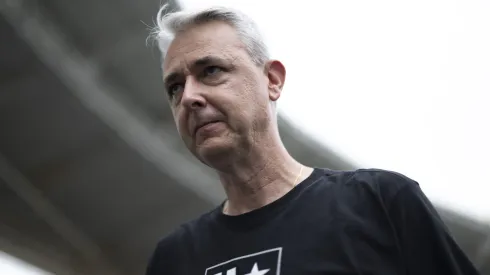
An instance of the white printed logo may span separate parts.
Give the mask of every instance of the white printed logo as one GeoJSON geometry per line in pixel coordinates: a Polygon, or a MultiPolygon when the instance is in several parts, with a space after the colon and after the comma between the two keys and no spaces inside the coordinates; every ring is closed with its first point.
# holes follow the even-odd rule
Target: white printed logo
{"type": "Polygon", "coordinates": [[[275,248],[235,258],[211,267],[207,268],[204,275],[280,275],[280,268],[282,252],[282,248],[275,248]]]}

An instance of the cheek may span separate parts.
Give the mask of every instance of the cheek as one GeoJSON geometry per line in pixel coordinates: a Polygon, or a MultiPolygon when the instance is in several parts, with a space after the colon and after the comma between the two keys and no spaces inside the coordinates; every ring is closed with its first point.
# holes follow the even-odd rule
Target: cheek
{"type": "Polygon", "coordinates": [[[222,93],[226,96],[222,97],[223,102],[220,104],[227,116],[229,116],[232,120],[232,122],[236,122],[240,121],[244,118],[249,117],[250,110],[254,102],[251,101],[250,92],[250,88],[244,82],[240,81],[234,81],[225,86],[222,93]]]}
{"type": "Polygon", "coordinates": [[[246,109],[253,113],[255,113],[257,109],[262,109],[268,102],[267,89],[263,87],[261,81],[255,76],[251,76],[251,77],[244,79],[244,91],[242,97],[243,104],[247,105],[246,109]]]}
{"type": "Polygon", "coordinates": [[[174,120],[177,130],[180,136],[183,138],[188,135],[187,130],[186,124],[184,118],[182,114],[177,111],[179,110],[174,110],[173,112],[174,120]]]}
{"type": "Polygon", "coordinates": [[[257,82],[257,80],[250,76],[239,79],[229,85],[231,86],[227,87],[229,93],[233,95],[233,100],[232,105],[239,106],[242,108],[249,108],[253,106],[251,105],[257,104],[260,99],[260,88],[257,82]]]}

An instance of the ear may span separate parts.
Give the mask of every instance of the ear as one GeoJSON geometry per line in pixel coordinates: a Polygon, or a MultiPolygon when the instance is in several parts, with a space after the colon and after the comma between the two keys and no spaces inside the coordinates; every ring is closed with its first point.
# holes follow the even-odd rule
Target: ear
{"type": "Polygon", "coordinates": [[[269,94],[269,99],[272,101],[277,101],[280,96],[285,82],[286,70],[284,65],[280,61],[276,60],[271,60],[266,63],[265,69],[266,67],[266,72],[269,82],[268,86],[269,94]]]}

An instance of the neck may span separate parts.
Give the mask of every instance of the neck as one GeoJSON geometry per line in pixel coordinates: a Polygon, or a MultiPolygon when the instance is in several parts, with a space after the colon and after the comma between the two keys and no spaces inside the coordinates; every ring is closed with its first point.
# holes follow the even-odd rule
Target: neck
{"type": "MultiPolygon", "coordinates": [[[[297,184],[303,180],[311,173],[312,169],[304,167],[291,156],[289,154],[278,138],[275,144],[264,144],[252,146],[245,158],[240,158],[236,157],[230,160],[227,169],[223,171],[219,171],[219,176],[228,198],[225,204],[225,213],[231,215],[237,215],[245,213],[264,206],[278,199],[287,193],[297,184]]],[[[243,152],[241,154],[237,153],[237,155],[244,155],[243,152]]]]}

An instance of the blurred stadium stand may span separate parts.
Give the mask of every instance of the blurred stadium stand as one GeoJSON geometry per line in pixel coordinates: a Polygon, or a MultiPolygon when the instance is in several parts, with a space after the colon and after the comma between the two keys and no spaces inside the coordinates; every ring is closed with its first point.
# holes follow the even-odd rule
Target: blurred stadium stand
{"type": "MultiPolygon", "coordinates": [[[[0,3],[0,249],[12,255],[56,274],[142,274],[150,254],[158,240],[179,224],[219,204],[224,195],[213,173],[192,158],[180,142],[162,91],[158,49],[144,44],[161,1],[95,0],[76,1],[56,0],[7,0],[0,3]]],[[[439,207],[440,212],[458,241],[483,274],[490,274],[490,227],[439,207]]],[[[336,169],[351,169],[355,168],[328,148],[318,145],[280,116],[280,128],[285,144],[294,156],[305,164],[336,169]]],[[[169,2],[172,9],[180,8],[175,2],[169,2]]]]}

